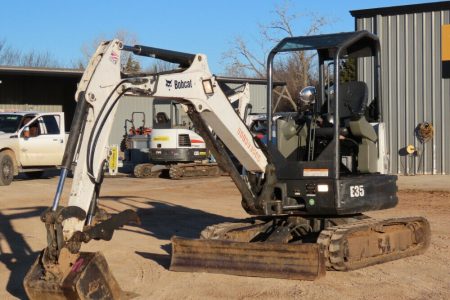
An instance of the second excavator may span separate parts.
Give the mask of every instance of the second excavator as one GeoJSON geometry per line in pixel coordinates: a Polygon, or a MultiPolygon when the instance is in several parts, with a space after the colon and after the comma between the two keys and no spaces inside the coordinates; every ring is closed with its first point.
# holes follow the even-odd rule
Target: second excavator
{"type": "Polygon", "coordinates": [[[384,174],[384,128],[378,72],[380,48],[378,38],[367,31],[286,38],[273,48],[267,60],[267,118],[258,135],[265,139],[256,138],[234,109],[209,70],[206,55],[185,53],[143,46],[127,46],[118,40],[101,43],[86,69],[77,90],[77,108],[63,162],[62,171],[53,204],[41,217],[47,228],[48,244],[25,278],[25,288],[30,299],[69,298],[79,299],[102,298],[119,298],[123,296],[101,253],[80,252],[81,244],[94,239],[110,240],[116,229],[130,222],[139,223],[137,215],[131,209],[103,219],[98,207],[98,202],[107,148],[107,140],[117,103],[122,95],[129,94],[177,101],[184,106],[193,124],[220,165],[229,175],[242,195],[242,207],[253,217],[236,223],[220,224],[206,228],[198,239],[172,238],[172,255],[171,270],[213,272],[242,275],[312,280],[324,275],[326,270],[350,270],[422,253],[430,243],[430,229],[428,221],[420,216],[377,220],[366,216],[364,212],[391,208],[397,205],[396,176],[384,174]],[[273,61],[278,52],[316,51],[318,60],[318,88],[305,87],[299,96],[303,103],[296,112],[272,115],[273,61]],[[179,64],[179,68],[164,73],[132,75],[121,73],[120,60],[122,50],[179,64]],[[369,91],[364,81],[345,81],[341,76],[342,60],[368,58],[373,62],[375,88],[369,91]],[[61,194],[67,173],[76,164],[68,206],[60,206],[61,194]],[[228,153],[228,149],[242,165],[243,171],[239,173],[228,153]],[[333,72],[325,72],[332,65],[333,72]]]}

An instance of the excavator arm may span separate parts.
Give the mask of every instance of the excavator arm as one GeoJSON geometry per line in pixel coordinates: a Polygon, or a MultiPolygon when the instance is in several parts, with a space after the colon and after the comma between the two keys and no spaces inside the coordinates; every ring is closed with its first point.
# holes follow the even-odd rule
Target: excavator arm
{"type": "MultiPolygon", "coordinates": [[[[205,139],[208,147],[219,162],[229,173],[238,186],[251,212],[255,214],[262,211],[261,205],[240,176],[220,143],[212,135],[210,128],[249,172],[264,174],[268,165],[268,158],[242,120],[230,104],[229,100],[221,90],[215,78],[209,70],[206,56],[201,54],[195,55],[141,46],[124,46],[118,39],[102,44],[91,60],[80,82],[76,96],[81,111],[74,121],[73,129],[67,152],[71,154],[66,156],[64,167],[69,169],[72,162],[76,164],[73,183],[68,206],[78,207],[85,212],[89,221],[92,216],[89,209],[94,205],[101,185],[104,164],[107,153],[107,143],[117,105],[123,95],[132,95],[171,100],[175,99],[188,108],[188,113],[196,128],[205,139]],[[155,57],[178,63],[184,67],[173,71],[156,74],[134,76],[122,74],[120,68],[121,53],[128,50],[140,55],[155,57]]],[[[64,236],[67,241],[76,231],[82,231],[86,221],[80,218],[71,218],[64,222],[64,236]]],[[[59,199],[55,198],[53,209],[58,206],[59,199]]]]}
{"type": "MultiPolygon", "coordinates": [[[[73,268],[81,259],[86,262],[84,270],[92,269],[103,270],[105,274],[109,274],[106,263],[100,254],[93,257],[79,251],[82,243],[95,239],[111,240],[114,230],[130,222],[140,223],[137,215],[131,210],[124,211],[100,222],[95,222],[95,216],[98,211],[97,204],[103,177],[103,172],[106,161],[108,139],[117,106],[122,96],[129,95],[170,100],[176,100],[187,108],[187,113],[217,161],[228,172],[243,196],[243,206],[250,214],[262,215],[271,196],[275,179],[275,172],[264,149],[253,136],[231,104],[208,67],[206,55],[200,54],[196,55],[142,46],[125,46],[118,39],[101,44],[91,59],[78,86],[76,94],[77,105],[62,165],[61,174],[52,206],[42,216],[42,221],[46,224],[48,245],[26,278],[24,284],[30,298],[40,298],[49,296],[34,284],[47,285],[37,280],[38,274],[45,273],[47,280],[60,283],[73,272],[73,268]],[[130,51],[137,55],[152,57],[179,64],[179,68],[168,72],[135,75],[122,73],[120,59],[122,51],[130,51]],[[263,184],[257,192],[242,178],[225,149],[224,144],[249,173],[257,174],[263,184]],[[69,201],[66,207],[59,206],[67,174],[75,166],[69,201]],[[212,131],[219,138],[214,137],[212,131]]],[[[115,297],[117,284],[111,276],[103,276],[108,296],[115,297]]],[[[74,279],[71,289],[78,291],[76,296],[81,298],[83,288],[77,289],[77,283],[74,279]]],[[[241,93],[242,97],[248,97],[247,93],[241,93]]],[[[232,101],[240,95],[232,95],[232,101]]]]}

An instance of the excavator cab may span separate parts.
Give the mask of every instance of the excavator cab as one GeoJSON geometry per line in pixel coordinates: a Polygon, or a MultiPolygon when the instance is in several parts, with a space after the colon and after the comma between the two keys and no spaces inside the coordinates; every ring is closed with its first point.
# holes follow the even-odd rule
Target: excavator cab
{"type": "MultiPolygon", "coordinates": [[[[422,253],[428,247],[430,240],[430,228],[426,219],[419,217],[378,220],[365,216],[363,212],[394,207],[398,202],[396,194],[396,176],[385,174],[384,162],[386,158],[379,78],[379,39],[367,31],[285,38],[273,48],[268,57],[267,66],[267,90],[266,143],[255,137],[259,134],[254,132],[254,142],[267,153],[268,165],[264,174],[244,170],[242,177],[255,197],[252,203],[243,192],[242,207],[254,217],[239,223],[228,223],[211,226],[202,231],[201,240],[189,240],[173,238],[173,252],[171,269],[183,271],[201,271],[243,275],[303,279],[312,280],[324,275],[325,269],[346,271],[422,253]],[[318,82],[316,87],[304,87],[300,93],[300,101],[296,112],[273,112],[274,76],[274,59],[279,52],[314,51],[318,59],[318,82]],[[352,63],[373,63],[373,89],[369,90],[368,85],[363,79],[343,77],[345,67],[352,63]]],[[[240,188],[239,181],[235,179],[236,185],[240,188]]]]}
{"type": "Polygon", "coordinates": [[[273,60],[278,53],[288,52],[315,51],[318,59],[318,83],[314,88],[306,87],[300,93],[301,105],[297,113],[281,118],[273,118],[272,107],[272,90],[268,89],[267,99],[268,113],[268,149],[274,161],[278,180],[275,190],[277,200],[267,210],[267,214],[298,213],[309,215],[344,215],[360,213],[366,211],[393,207],[397,204],[395,176],[383,174],[385,157],[384,128],[379,87],[379,41],[376,36],[366,31],[286,38],[273,48],[269,56],[267,77],[270,87],[273,80],[273,60]],[[365,63],[370,59],[374,66],[372,79],[375,84],[370,92],[366,82],[343,75],[350,64],[365,63]]]}

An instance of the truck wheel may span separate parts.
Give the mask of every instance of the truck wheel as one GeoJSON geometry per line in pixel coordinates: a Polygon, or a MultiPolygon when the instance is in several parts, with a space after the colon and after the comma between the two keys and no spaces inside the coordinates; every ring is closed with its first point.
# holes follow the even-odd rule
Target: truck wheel
{"type": "Polygon", "coordinates": [[[33,172],[27,172],[26,175],[28,178],[33,179],[37,179],[41,178],[44,172],[42,171],[35,171],[33,172]]]}
{"type": "Polygon", "coordinates": [[[8,185],[13,181],[14,173],[14,165],[12,157],[7,153],[0,153],[0,186],[4,186],[8,185]]]}

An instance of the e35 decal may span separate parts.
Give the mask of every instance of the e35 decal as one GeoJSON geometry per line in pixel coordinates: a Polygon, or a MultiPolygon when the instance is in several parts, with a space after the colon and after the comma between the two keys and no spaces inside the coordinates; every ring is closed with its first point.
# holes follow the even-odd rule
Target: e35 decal
{"type": "Polygon", "coordinates": [[[352,198],[359,197],[363,197],[365,194],[364,186],[362,185],[358,185],[356,186],[350,186],[350,197],[352,198]]]}

